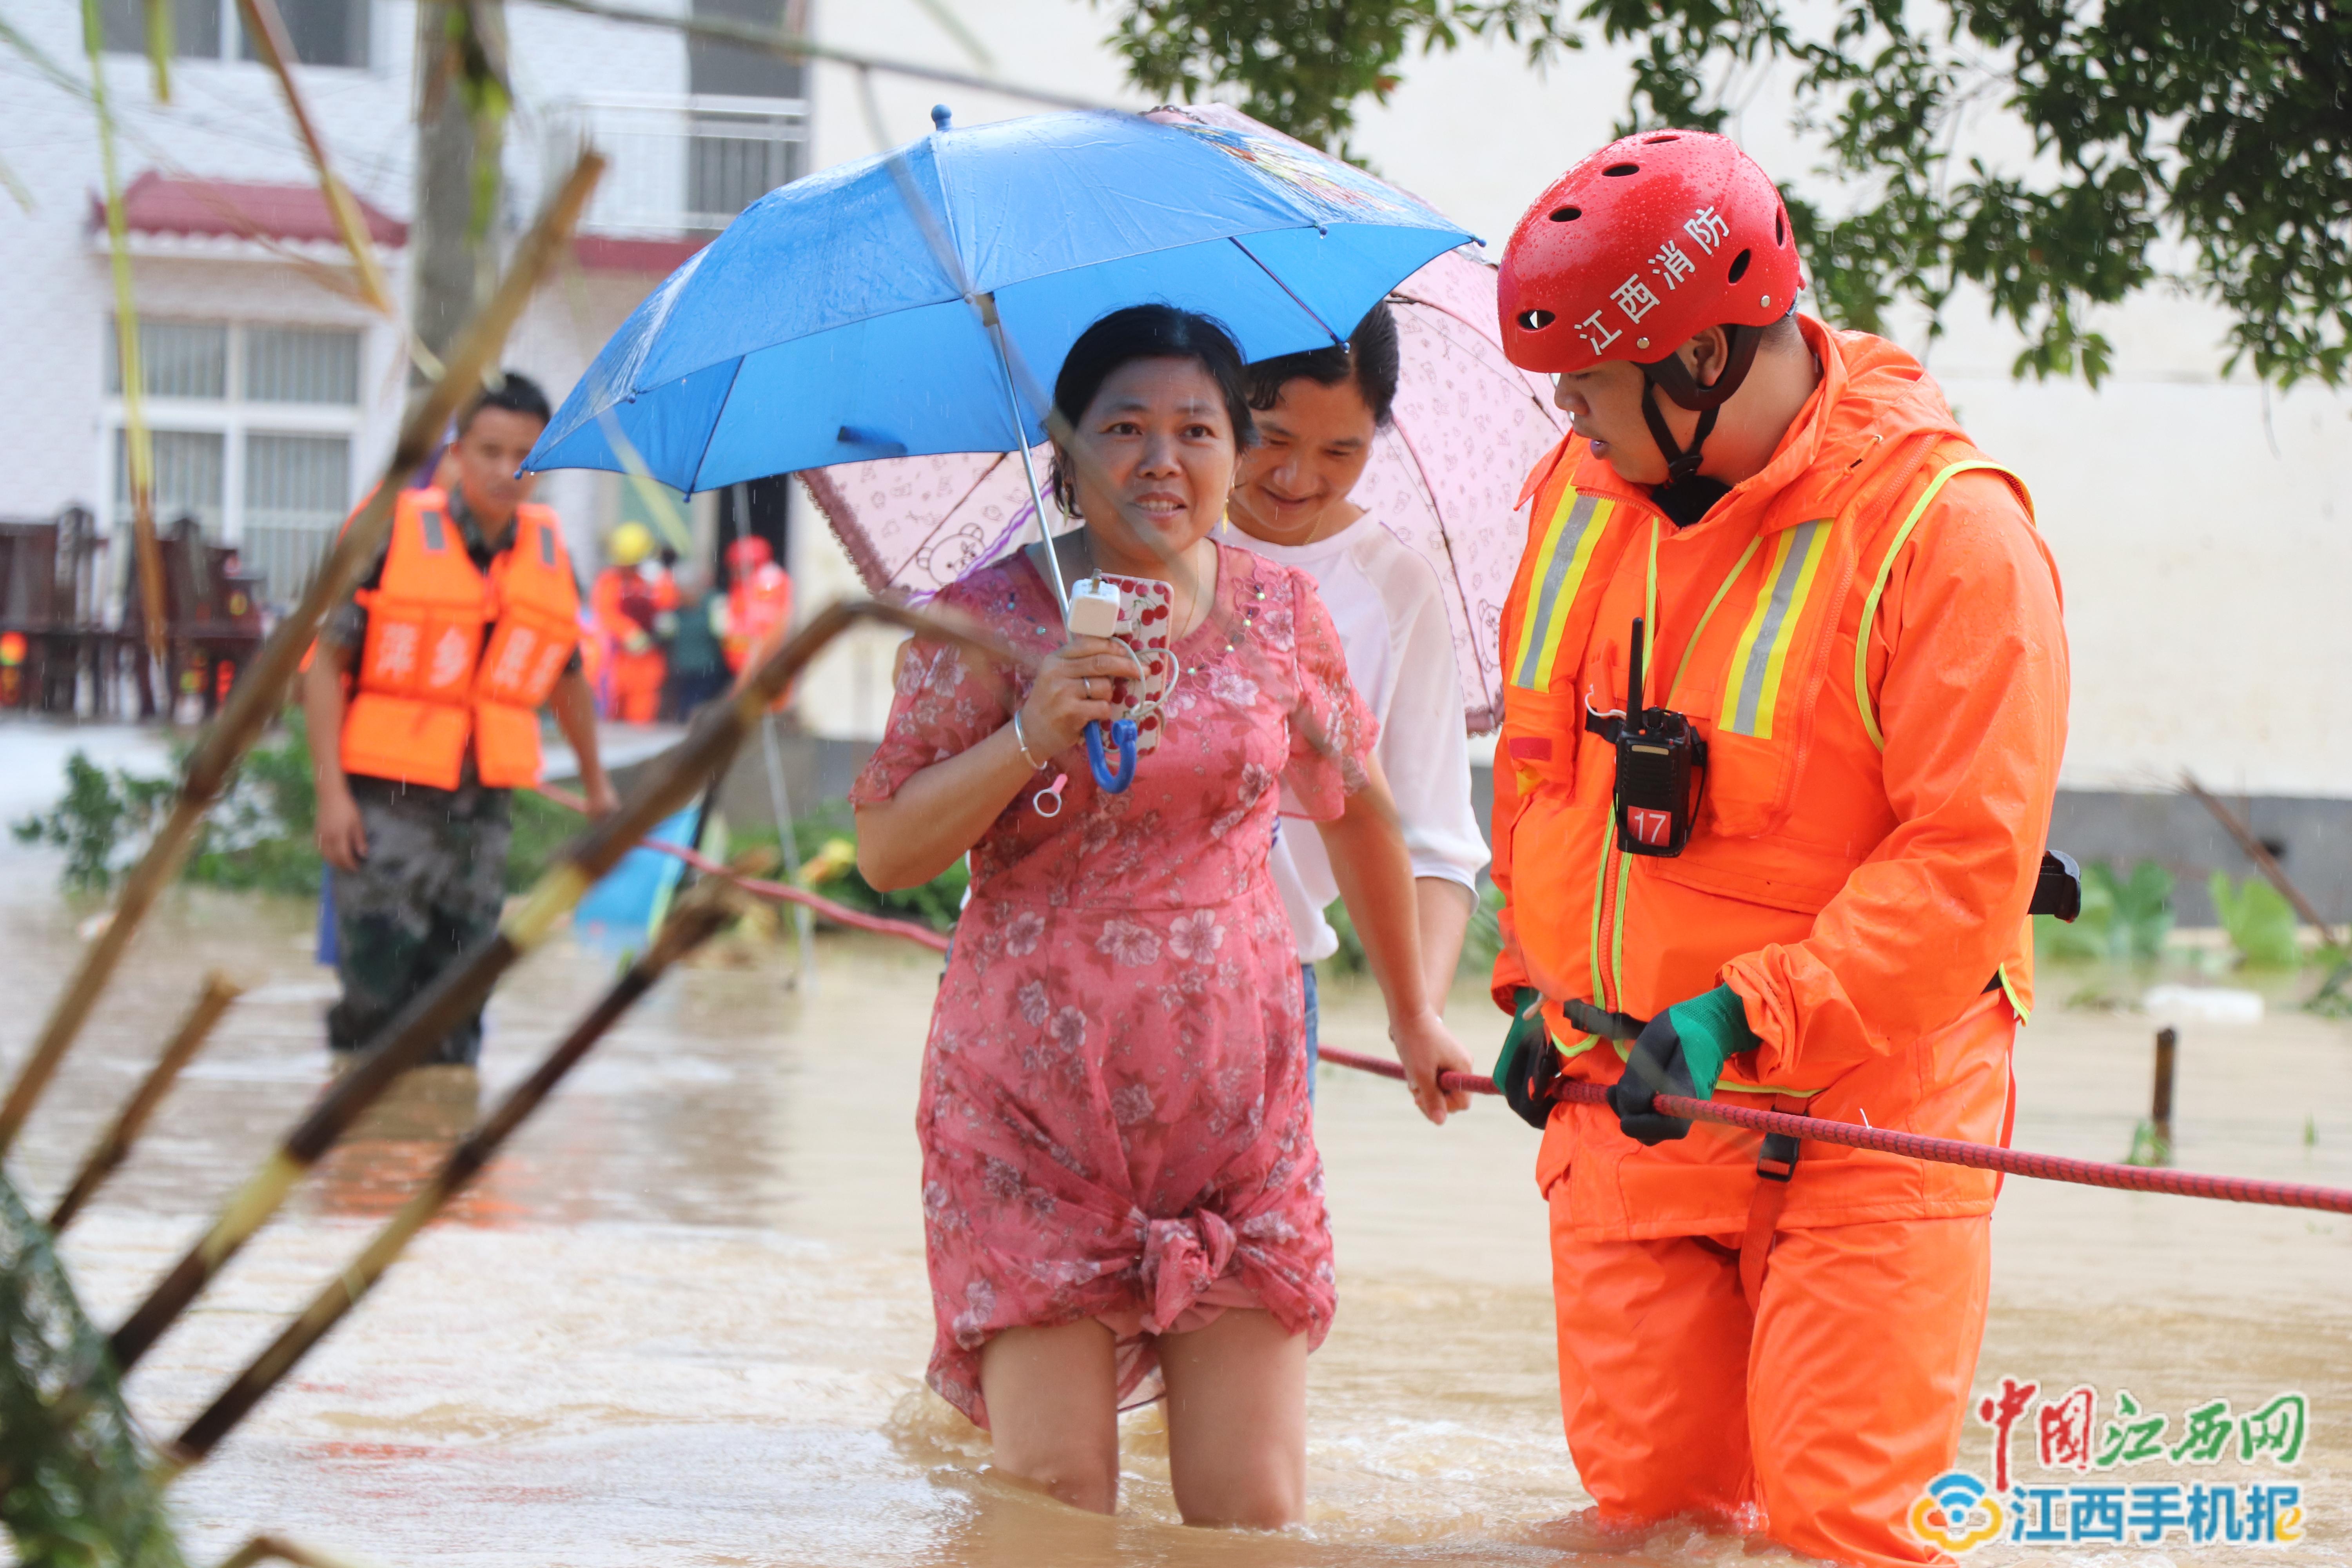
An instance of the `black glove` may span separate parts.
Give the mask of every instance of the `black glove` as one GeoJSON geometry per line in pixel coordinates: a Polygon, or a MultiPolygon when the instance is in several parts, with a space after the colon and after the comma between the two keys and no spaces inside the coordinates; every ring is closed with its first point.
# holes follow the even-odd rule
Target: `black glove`
{"type": "Polygon", "coordinates": [[[1513,994],[1513,1020],[1492,1074],[1498,1091],[1515,1113],[1539,1131],[1547,1125],[1552,1107],[1551,1087],[1559,1073],[1559,1057],[1541,1013],[1542,994],[1531,987],[1518,987],[1513,994]]]}
{"type": "Polygon", "coordinates": [[[1690,1121],[1655,1112],[1654,1099],[1661,1093],[1701,1100],[1710,1099],[1727,1057],[1755,1046],[1758,1038],[1748,1025],[1741,999],[1727,985],[1719,986],[1657,1014],[1635,1038],[1622,1074],[1608,1092],[1608,1102],[1619,1118],[1622,1131],[1647,1146],[1687,1136],[1690,1121]]]}
{"type": "Polygon", "coordinates": [[[1618,1116],[1622,1131],[1646,1146],[1685,1137],[1691,1128],[1688,1121],[1658,1113],[1653,1109],[1657,1093],[1696,1098],[1695,1088],[1684,1054],[1684,1046],[1669,1010],[1656,1015],[1634,1042],[1622,1075],[1608,1091],[1608,1104],[1618,1116]]]}

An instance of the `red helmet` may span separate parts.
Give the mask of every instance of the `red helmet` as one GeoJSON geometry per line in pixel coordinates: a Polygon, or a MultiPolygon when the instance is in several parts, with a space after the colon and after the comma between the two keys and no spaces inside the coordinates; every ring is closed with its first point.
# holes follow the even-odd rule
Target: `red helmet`
{"type": "Polygon", "coordinates": [[[755,534],[748,534],[739,538],[728,545],[724,555],[728,565],[735,573],[749,573],[769,563],[772,559],[772,548],[764,538],[755,534]]]}
{"type": "Polygon", "coordinates": [[[1554,374],[1580,372],[1611,361],[1654,363],[1696,332],[1716,325],[1769,326],[1788,313],[1803,282],[1791,230],[1780,193],[1765,172],[1731,141],[1710,133],[1666,129],[1621,139],[1583,159],[1546,191],[1517,224],[1502,258],[1498,283],[1503,344],[1511,362],[1525,369],[1554,374]]]}

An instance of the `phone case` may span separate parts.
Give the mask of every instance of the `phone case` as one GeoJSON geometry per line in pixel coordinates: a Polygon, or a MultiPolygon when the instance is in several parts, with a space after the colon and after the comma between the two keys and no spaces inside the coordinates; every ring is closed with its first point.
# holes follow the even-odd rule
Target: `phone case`
{"type": "Polygon", "coordinates": [[[1171,584],[1152,579],[1137,579],[1105,574],[1103,580],[1119,587],[1122,593],[1121,613],[1115,637],[1135,651],[1144,665],[1143,679],[1120,678],[1113,680],[1113,698],[1138,718],[1138,752],[1153,751],[1161,734],[1162,717],[1157,706],[1169,690],[1175,672],[1175,659],[1170,649],[1173,592],[1171,584]]]}

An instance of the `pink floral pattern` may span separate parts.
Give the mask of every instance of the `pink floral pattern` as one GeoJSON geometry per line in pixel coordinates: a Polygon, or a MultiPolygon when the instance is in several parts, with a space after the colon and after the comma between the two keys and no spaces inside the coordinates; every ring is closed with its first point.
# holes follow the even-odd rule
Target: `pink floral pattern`
{"type": "MultiPolygon", "coordinates": [[[[1148,1334],[1242,1291],[1319,1344],[1335,1310],[1332,1255],[1303,1066],[1301,994],[1289,929],[1265,868],[1279,808],[1328,820],[1360,784],[1375,723],[1349,682],[1336,632],[1306,575],[1233,548],[1221,548],[1216,612],[1175,647],[1183,666],[1161,742],[1123,795],[1097,791],[1080,745],[1055,757],[971,850],[972,887],[932,1017],[918,1113],[929,1259],[938,1327],[930,1383],[982,1426],[978,1350],[1004,1328],[1139,1315],[1148,1334]],[[1046,819],[1029,804],[1055,771],[1068,775],[1064,812],[1046,819]]],[[[887,799],[914,774],[992,734],[1027,694],[1026,674],[919,640],[905,658],[887,735],[851,795],[859,804],[887,799]]],[[[1062,641],[1049,591],[1017,557],[971,574],[939,599],[1042,656],[1062,641]]],[[[1122,1361],[1122,1394],[1154,1369],[1149,1342],[1122,1361]]]]}

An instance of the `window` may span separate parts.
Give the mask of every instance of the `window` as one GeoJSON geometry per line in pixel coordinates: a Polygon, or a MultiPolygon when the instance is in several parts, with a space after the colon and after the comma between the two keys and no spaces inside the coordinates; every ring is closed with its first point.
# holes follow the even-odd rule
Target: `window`
{"type": "MultiPolygon", "coordinates": [[[[276,324],[142,319],[141,370],[155,458],[154,515],[160,527],[193,515],[210,537],[236,543],[247,567],[263,574],[271,601],[289,604],[307,585],[353,500],[352,442],[360,423],[361,334],[355,330],[276,324]]],[[[107,365],[115,523],[127,526],[131,517],[126,442],[121,430],[121,374],[109,321],[107,365]]]]}
{"type": "MultiPolygon", "coordinates": [[[[805,97],[805,63],[780,58],[762,49],[696,37],[688,38],[688,91],[693,94],[795,100],[805,97]]],[[[695,17],[743,22],[758,26],[805,34],[809,22],[806,0],[692,0],[691,10],[695,17]]]]}
{"type": "MultiPolygon", "coordinates": [[[[139,335],[142,378],[147,396],[218,400],[227,395],[228,325],[221,322],[185,322],[142,319],[139,335]]],[[[116,321],[110,316],[107,333],[106,391],[117,396],[122,391],[121,368],[116,321]]]]}
{"type": "MultiPolygon", "coordinates": [[[[153,466],[152,514],[159,532],[184,516],[194,516],[205,533],[217,539],[222,533],[226,437],[220,433],[176,430],[150,430],[153,466]]],[[[133,512],[129,475],[127,436],[118,428],[115,433],[115,515],[119,524],[129,526],[133,512]]]]}
{"type": "Polygon", "coordinates": [[[346,405],[357,404],[359,334],[347,331],[254,326],[245,329],[243,395],[254,401],[346,405]]]}
{"type": "Polygon", "coordinates": [[[255,433],[245,436],[244,509],[239,539],[241,563],[263,576],[269,598],[289,603],[307,588],[351,503],[351,443],[348,437],[255,433]]]}
{"type": "MultiPolygon", "coordinates": [[[[299,64],[362,68],[370,64],[371,0],[280,0],[278,7],[299,64]]],[[[181,58],[255,59],[258,56],[242,30],[235,0],[168,0],[173,15],[173,53],[181,58]]],[[[146,53],[145,0],[100,0],[104,46],[112,52],[146,53]]]]}
{"type": "MultiPolygon", "coordinates": [[[[220,58],[225,11],[234,9],[234,0],[225,6],[223,0],[169,0],[173,31],[173,55],[184,58],[220,58]]],[[[145,0],[100,0],[103,47],[113,52],[145,54],[147,47],[145,0]]]]}

